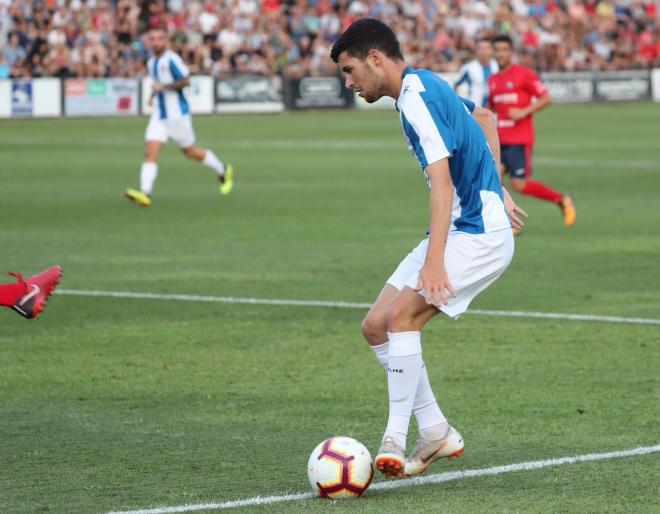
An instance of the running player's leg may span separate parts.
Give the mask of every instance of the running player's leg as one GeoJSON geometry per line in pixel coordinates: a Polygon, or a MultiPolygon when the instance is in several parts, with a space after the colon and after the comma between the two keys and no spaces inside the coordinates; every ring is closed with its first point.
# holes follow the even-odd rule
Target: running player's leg
{"type": "Polygon", "coordinates": [[[508,164],[507,169],[510,176],[510,183],[512,188],[522,194],[531,196],[557,204],[562,209],[564,216],[566,225],[571,226],[575,220],[575,210],[572,197],[554,189],[542,182],[530,179],[532,170],[531,161],[532,149],[531,145],[506,145],[510,147],[507,158],[508,164]]]}
{"type": "Polygon", "coordinates": [[[140,190],[148,195],[152,194],[154,184],[158,174],[157,161],[158,155],[164,142],[156,140],[145,141],[144,150],[144,161],[141,167],[140,180],[140,190]]]}
{"type": "Polygon", "coordinates": [[[0,285],[0,305],[12,308],[16,312],[28,319],[36,318],[42,311],[49,297],[55,288],[62,274],[62,269],[56,265],[48,268],[24,280],[20,273],[8,273],[17,279],[17,283],[4,284],[0,285]]]}
{"type": "Polygon", "coordinates": [[[215,172],[220,182],[220,192],[227,195],[231,190],[233,186],[233,166],[230,164],[225,165],[214,153],[211,149],[202,148],[195,145],[195,136],[190,116],[185,116],[176,121],[175,126],[173,123],[171,136],[179,145],[184,156],[190,159],[198,161],[215,172]]]}
{"type": "Polygon", "coordinates": [[[9,273],[17,278],[17,283],[0,284],[0,306],[11,307],[17,299],[24,295],[27,291],[27,285],[19,273],[9,273]]]}
{"type": "Polygon", "coordinates": [[[145,133],[144,154],[144,159],[140,169],[140,190],[128,188],[125,192],[125,196],[129,199],[145,207],[151,204],[151,195],[153,191],[153,187],[158,173],[157,158],[162,146],[167,140],[167,131],[165,127],[165,122],[152,115],[145,133]]]}

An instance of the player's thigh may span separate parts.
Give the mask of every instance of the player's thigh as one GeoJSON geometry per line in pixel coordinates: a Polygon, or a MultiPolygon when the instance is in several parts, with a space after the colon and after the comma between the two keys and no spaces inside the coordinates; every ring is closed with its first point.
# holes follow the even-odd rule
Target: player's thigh
{"type": "Polygon", "coordinates": [[[427,322],[440,312],[436,306],[427,303],[424,297],[410,287],[406,286],[399,291],[390,305],[387,312],[387,320],[388,330],[392,332],[411,331],[409,330],[420,331],[427,322]]]}
{"type": "Polygon", "coordinates": [[[374,344],[385,343],[387,336],[387,312],[391,304],[398,293],[400,291],[389,283],[386,283],[377,298],[375,302],[371,307],[362,322],[361,328],[363,334],[370,344],[374,344]]]}
{"type": "Polygon", "coordinates": [[[527,146],[525,145],[511,144],[501,145],[501,159],[504,169],[511,179],[525,179],[531,171],[531,163],[527,156],[528,155],[527,146]]]}
{"type": "Polygon", "coordinates": [[[167,134],[182,150],[188,148],[194,147],[195,141],[196,140],[194,131],[192,125],[191,117],[188,115],[173,119],[167,121],[167,134]]]}

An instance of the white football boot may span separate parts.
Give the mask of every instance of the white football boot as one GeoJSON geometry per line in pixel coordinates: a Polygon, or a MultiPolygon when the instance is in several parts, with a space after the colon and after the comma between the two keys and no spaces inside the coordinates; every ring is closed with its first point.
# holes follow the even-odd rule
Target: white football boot
{"type": "Polygon", "coordinates": [[[404,468],[406,462],[404,449],[399,445],[393,437],[385,436],[382,441],[378,454],[375,459],[376,467],[389,478],[394,477],[399,477],[403,476],[404,468]]]}
{"type": "Polygon", "coordinates": [[[464,449],[464,444],[463,439],[459,432],[450,426],[445,437],[439,440],[428,440],[424,439],[420,436],[416,442],[411,454],[406,460],[405,465],[404,476],[411,476],[423,473],[430,465],[434,461],[440,458],[454,459],[460,456],[464,449]]]}

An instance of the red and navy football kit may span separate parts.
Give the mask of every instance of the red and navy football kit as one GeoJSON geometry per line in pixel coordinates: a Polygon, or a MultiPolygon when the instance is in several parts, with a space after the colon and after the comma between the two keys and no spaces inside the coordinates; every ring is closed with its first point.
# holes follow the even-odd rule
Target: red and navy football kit
{"type": "Polygon", "coordinates": [[[509,117],[509,108],[524,108],[531,104],[533,100],[546,94],[547,90],[537,75],[532,69],[516,64],[511,64],[506,70],[494,74],[489,77],[489,102],[497,115],[497,125],[501,148],[501,159],[507,173],[512,177],[523,178],[531,175],[531,154],[534,141],[534,132],[532,114],[518,120],[514,120],[509,117]]]}
{"type": "Polygon", "coordinates": [[[509,115],[509,108],[523,108],[529,106],[535,98],[543,97],[547,92],[546,88],[532,69],[516,64],[512,64],[505,70],[494,74],[489,77],[489,105],[494,109],[497,116],[497,126],[501,149],[501,162],[510,178],[525,179],[525,183],[521,193],[557,203],[562,202],[563,194],[540,182],[529,179],[531,172],[531,157],[534,140],[534,130],[531,114],[519,120],[513,120],[509,115]]]}

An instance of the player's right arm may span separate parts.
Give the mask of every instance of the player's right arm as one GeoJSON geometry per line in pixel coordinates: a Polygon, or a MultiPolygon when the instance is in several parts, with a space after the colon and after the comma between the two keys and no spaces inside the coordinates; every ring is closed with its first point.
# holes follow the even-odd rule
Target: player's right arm
{"type": "Polygon", "coordinates": [[[444,257],[450,222],[454,190],[454,186],[450,174],[448,158],[445,157],[428,165],[425,169],[431,187],[429,193],[429,238],[426,259],[420,272],[416,291],[424,290],[426,302],[438,306],[448,303],[448,293],[455,297],[456,293],[449,280],[444,261],[444,257]]]}
{"type": "MultiPolygon", "coordinates": [[[[472,112],[474,118],[480,126],[483,131],[497,167],[499,177],[501,182],[501,161],[499,137],[497,131],[497,122],[494,113],[487,109],[476,106],[472,112]]],[[[514,202],[507,189],[502,185],[505,209],[514,228],[521,229],[525,224],[518,216],[528,217],[527,213],[514,202]]]]}

